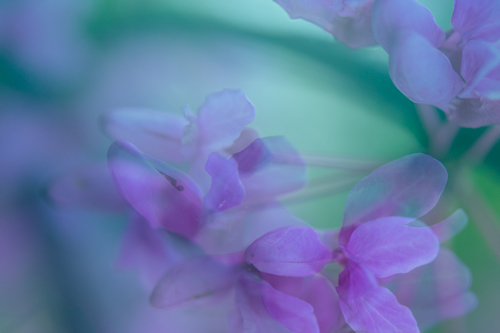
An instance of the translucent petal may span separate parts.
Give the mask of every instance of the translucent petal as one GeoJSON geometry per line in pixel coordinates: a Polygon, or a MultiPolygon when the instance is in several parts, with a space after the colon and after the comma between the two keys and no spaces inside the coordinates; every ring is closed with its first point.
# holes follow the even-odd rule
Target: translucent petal
{"type": "Polygon", "coordinates": [[[116,140],[123,140],[130,141],[140,149],[146,153],[170,162],[182,162],[187,160],[192,157],[192,153],[183,147],[182,141],[184,129],[188,122],[184,117],[171,113],[147,109],[121,108],[110,111],[104,114],[101,119],[101,125],[104,131],[111,137],[116,140]]]}
{"type": "Polygon", "coordinates": [[[415,103],[428,104],[434,105],[446,111],[449,103],[462,89],[464,84],[460,76],[454,71],[449,59],[426,39],[417,33],[411,32],[399,34],[399,38],[391,50],[389,62],[389,73],[393,82],[399,90],[415,103]]]}
{"type": "Polygon", "coordinates": [[[213,297],[221,296],[233,285],[236,277],[236,272],[230,267],[217,263],[211,257],[203,256],[186,261],[168,270],[158,283],[152,293],[150,299],[151,304],[155,307],[162,308],[171,309],[176,307],[202,303],[213,297]]]}
{"type": "Polygon", "coordinates": [[[320,271],[327,262],[331,261],[331,254],[324,244],[322,244],[317,233],[310,227],[293,226],[278,229],[267,233],[252,243],[246,250],[245,255],[247,262],[252,264],[260,271],[276,275],[291,276],[305,276],[314,274],[320,271]]]}
{"type": "Polygon", "coordinates": [[[319,332],[318,323],[315,316],[313,307],[308,303],[300,299],[274,289],[270,284],[263,280],[262,282],[262,298],[264,306],[272,317],[292,332],[309,333],[319,332]]]}
{"type": "Polygon", "coordinates": [[[260,202],[273,199],[277,196],[295,191],[303,187],[306,183],[306,168],[305,163],[295,148],[283,137],[279,136],[269,137],[256,140],[246,148],[232,157],[237,162],[241,180],[245,188],[247,200],[260,202]]]}
{"type": "Polygon", "coordinates": [[[461,44],[464,45],[468,40],[475,39],[481,39],[487,41],[497,41],[500,37],[500,20],[498,19],[500,14],[500,3],[496,0],[455,0],[453,13],[451,23],[454,29],[461,34],[462,38],[461,44]]]}
{"type": "MultiPolygon", "coordinates": [[[[474,98],[478,96],[483,96],[489,93],[483,89],[476,89],[481,87],[480,83],[492,73],[494,69],[500,67],[500,49],[492,43],[488,43],[478,40],[472,40],[466,44],[463,50],[462,55],[461,71],[460,72],[466,83],[464,90],[459,95],[460,98],[474,98]]],[[[498,93],[497,87],[493,86],[494,92],[498,93]]],[[[500,77],[497,77],[496,80],[500,82],[500,77]]]]}
{"type": "Polygon", "coordinates": [[[236,304],[234,311],[230,316],[229,321],[229,333],[258,333],[262,332],[285,333],[291,332],[287,328],[271,317],[264,305],[262,298],[262,285],[263,281],[253,274],[246,273],[241,275],[236,284],[235,302],[236,304]]]}
{"type": "Polygon", "coordinates": [[[203,200],[206,208],[216,212],[221,212],[238,205],[242,202],[245,196],[245,190],[240,180],[238,170],[238,164],[232,159],[227,160],[221,156],[213,152],[208,158],[205,169],[212,178],[212,183],[209,191],[203,200]]]}
{"type": "Polygon", "coordinates": [[[433,231],[439,238],[440,242],[444,242],[455,236],[457,234],[464,229],[468,222],[468,217],[466,213],[462,209],[458,209],[452,214],[444,220],[430,227],[433,231]]]}
{"type": "Polygon", "coordinates": [[[350,8],[350,16],[341,16],[341,11],[344,7],[341,1],[332,2],[329,7],[322,7],[305,4],[302,0],[274,0],[286,10],[291,19],[303,19],[312,23],[322,28],[336,38],[337,40],[351,48],[356,48],[373,45],[377,43],[372,35],[371,21],[372,1],[364,1],[357,6],[350,8]]]}
{"type": "Polygon", "coordinates": [[[382,278],[401,273],[406,273],[417,267],[427,264],[435,259],[439,250],[439,240],[432,230],[428,227],[412,227],[405,225],[408,221],[408,218],[393,217],[385,217],[379,219],[361,224],[352,234],[346,247],[350,255],[354,256],[356,261],[378,278],[382,278]]]}
{"type": "Polygon", "coordinates": [[[435,261],[425,266],[420,267],[407,274],[397,275],[388,286],[394,293],[400,303],[410,308],[414,314],[421,328],[426,329],[440,322],[450,318],[461,316],[474,309],[477,304],[477,300],[474,294],[469,291],[472,279],[470,271],[453,252],[442,247],[435,261]]]}
{"type": "Polygon", "coordinates": [[[378,168],[355,185],[347,197],[339,240],[340,245],[346,245],[353,230],[362,223],[382,217],[397,216],[417,218],[427,213],[436,205],[447,182],[447,172],[444,166],[437,160],[425,154],[418,153],[405,156],[382,166],[378,168]]]}
{"type": "Polygon", "coordinates": [[[264,279],[275,289],[292,296],[300,299],[310,304],[314,308],[314,312],[319,326],[320,332],[335,332],[346,324],[340,308],[338,296],[334,286],[327,278],[320,274],[304,277],[286,277],[262,273],[264,279]]]}
{"type": "Polygon", "coordinates": [[[201,227],[203,222],[202,217],[203,207],[199,188],[185,175],[179,171],[161,162],[148,157],[140,152],[134,145],[124,141],[117,141],[111,145],[108,154],[108,164],[116,186],[123,198],[154,227],[162,227],[170,231],[178,233],[189,238],[194,236],[201,227]]]}
{"type": "Polygon", "coordinates": [[[376,0],[373,5],[372,26],[374,36],[377,41],[387,52],[391,54],[393,48],[399,41],[401,33],[412,32],[417,34],[426,40],[435,47],[440,47],[445,39],[445,35],[443,31],[436,23],[433,15],[425,6],[414,0],[376,0]]]}
{"type": "Polygon", "coordinates": [[[238,89],[225,89],[221,91],[211,94],[206,98],[205,102],[200,108],[198,112],[198,125],[201,137],[201,143],[211,152],[230,147],[233,143],[240,135],[243,129],[253,121],[255,114],[255,109],[242,90],[238,89]]]}
{"type": "Polygon", "coordinates": [[[344,271],[339,275],[339,286],[336,288],[340,299],[340,305],[346,321],[355,332],[386,333],[398,333],[402,332],[409,333],[416,333],[420,332],[417,326],[417,322],[408,308],[398,303],[396,297],[386,288],[379,286],[375,278],[361,266],[350,260],[344,271]]]}

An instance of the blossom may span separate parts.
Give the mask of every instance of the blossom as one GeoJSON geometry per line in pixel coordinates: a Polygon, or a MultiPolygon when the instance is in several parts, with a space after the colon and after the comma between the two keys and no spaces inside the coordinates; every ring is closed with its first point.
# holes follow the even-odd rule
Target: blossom
{"type": "Polygon", "coordinates": [[[451,23],[454,30],[445,33],[436,23],[432,14],[426,7],[415,0],[333,1],[289,1],[282,0],[277,1],[285,8],[292,18],[300,17],[315,23],[334,35],[338,40],[350,47],[360,47],[379,43],[389,55],[389,74],[396,87],[413,102],[437,106],[448,114],[449,119],[464,127],[476,127],[500,123],[499,103],[500,97],[500,27],[497,22],[500,11],[500,6],[497,1],[487,0],[476,1],[468,0],[456,0],[451,23]]]}

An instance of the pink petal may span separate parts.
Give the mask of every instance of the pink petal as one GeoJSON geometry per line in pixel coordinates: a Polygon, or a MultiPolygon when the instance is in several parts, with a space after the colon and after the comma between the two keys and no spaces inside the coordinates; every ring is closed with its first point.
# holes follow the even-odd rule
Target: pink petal
{"type": "Polygon", "coordinates": [[[200,108],[198,112],[198,122],[201,138],[201,143],[211,152],[223,149],[231,146],[235,140],[239,137],[243,129],[253,121],[255,114],[255,109],[242,90],[238,89],[225,89],[221,91],[211,94],[206,98],[205,102],[200,108]]]}
{"type": "Polygon", "coordinates": [[[500,22],[498,18],[500,14],[500,3],[496,0],[455,0],[453,13],[451,23],[454,29],[461,34],[462,38],[461,44],[464,45],[468,40],[475,39],[480,39],[491,42],[496,41],[500,38],[500,22]]]}
{"type": "Polygon", "coordinates": [[[398,303],[396,297],[387,289],[378,285],[376,279],[367,271],[361,266],[350,260],[344,271],[339,275],[339,286],[336,288],[340,299],[340,305],[346,321],[355,332],[386,333],[416,333],[420,332],[417,326],[417,322],[408,308],[398,303]]]}
{"type": "Polygon", "coordinates": [[[417,218],[427,213],[436,205],[447,182],[447,173],[445,167],[436,159],[424,154],[417,153],[405,156],[382,166],[378,168],[355,185],[347,197],[339,240],[340,245],[346,245],[353,230],[361,223],[387,216],[397,216],[417,218]]]}
{"type": "Polygon", "coordinates": [[[463,82],[459,75],[454,71],[449,59],[425,38],[415,32],[401,33],[391,50],[389,62],[389,73],[393,82],[399,90],[415,103],[428,104],[434,105],[446,111],[451,100],[456,97],[463,87],[463,82]]]}
{"type": "Polygon", "coordinates": [[[425,6],[414,0],[376,0],[373,5],[372,24],[374,37],[377,41],[387,52],[391,54],[393,49],[399,41],[401,33],[410,32],[417,34],[429,42],[433,47],[440,47],[445,39],[445,35],[443,31],[437,24],[431,12],[425,6]]]}
{"type": "Polygon", "coordinates": [[[278,229],[267,233],[252,243],[246,250],[245,255],[247,262],[252,264],[260,271],[276,275],[291,276],[305,276],[314,274],[320,271],[327,262],[331,261],[331,254],[324,244],[322,244],[315,230],[309,227],[295,226],[278,229]]]}
{"type": "Polygon", "coordinates": [[[431,226],[432,231],[438,236],[440,242],[444,242],[450,239],[464,229],[468,222],[468,217],[466,213],[462,209],[458,209],[452,214],[444,220],[438,223],[431,226]]]}
{"type": "Polygon", "coordinates": [[[236,277],[235,271],[230,267],[218,263],[209,257],[205,256],[188,260],[168,270],[158,283],[152,293],[150,299],[151,304],[155,307],[170,309],[182,306],[197,304],[207,302],[212,298],[221,296],[226,293],[233,284],[236,277]]]}
{"type": "Polygon", "coordinates": [[[243,200],[245,196],[245,190],[239,178],[238,167],[237,163],[232,159],[227,160],[215,153],[212,153],[208,158],[205,169],[212,178],[212,183],[209,191],[204,200],[205,207],[216,212],[220,212],[239,205],[243,200]]]}
{"type": "Polygon", "coordinates": [[[354,256],[356,261],[377,278],[382,278],[401,273],[406,273],[417,267],[427,264],[435,259],[439,250],[439,240],[429,227],[412,227],[405,225],[409,219],[398,217],[385,217],[379,219],[361,224],[352,234],[346,247],[350,255],[354,256]]]}
{"type": "Polygon", "coordinates": [[[189,238],[194,236],[202,226],[202,211],[201,194],[199,188],[185,175],[179,171],[161,162],[148,157],[142,153],[133,145],[124,141],[117,141],[111,145],[108,154],[108,161],[110,170],[117,188],[123,198],[155,228],[161,227],[189,238]]]}
{"type": "Polygon", "coordinates": [[[146,153],[170,162],[182,162],[192,157],[182,143],[184,129],[188,122],[184,117],[172,113],[146,109],[123,108],[113,110],[104,114],[101,119],[101,123],[104,130],[109,136],[116,140],[123,140],[130,141],[140,149],[146,153]]]}

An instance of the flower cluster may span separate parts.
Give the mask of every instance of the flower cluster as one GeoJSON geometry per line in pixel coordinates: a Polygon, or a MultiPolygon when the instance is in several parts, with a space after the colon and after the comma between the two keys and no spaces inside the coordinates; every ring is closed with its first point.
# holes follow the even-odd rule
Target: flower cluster
{"type": "Polygon", "coordinates": [[[317,230],[289,213],[277,200],[279,196],[300,189],[306,182],[304,161],[293,147],[282,137],[255,138],[256,132],[247,128],[254,116],[254,109],[241,90],[226,89],[209,96],[196,115],[187,110],[184,119],[151,111],[143,114],[131,110],[115,111],[103,117],[104,126],[116,139],[108,151],[109,168],[118,192],[135,212],[124,244],[121,262],[138,269],[151,293],[150,302],[155,307],[167,309],[182,307],[218,307],[226,318],[228,332],[385,332],[419,332],[419,327],[429,327],[445,319],[462,315],[475,307],[476,298],[469,290],[471,279],[468,269],[448,250],[440,248],[440,242],[450,238],[466,224],[467,216],[460,209],[442,222],[430,227],[417,220],[436,205],[447,181],[447,172],[442,164],[428,155],[420,154],[409,155],[380,167],[356,184],[348,195],[341,230],[317,230]],[[164,162],[178,163],[178,168],[164,162]],[[446,275],[438,270],[445,267],[446,275]],[[146,148],[155,156],[145,153],[146,148]]]}
{"type": "Polygon", "coordinates": [[[432,14],[425,6],[414,0],[276,0],[289,14],[291,18],[303,18],[322,27],[341,42],[352,48],[380,44],[389,55],[389,73],[394,83],[401,92],[414,102],[434,105],[445,111],[450,119],[464,127],[476,127],[500,123],[500,22],[498,18],[500,14],[500,2],[493,0],[455,0],[454,10],[451,22],[453,29],[445,33],[436,23],[432,14]]]}

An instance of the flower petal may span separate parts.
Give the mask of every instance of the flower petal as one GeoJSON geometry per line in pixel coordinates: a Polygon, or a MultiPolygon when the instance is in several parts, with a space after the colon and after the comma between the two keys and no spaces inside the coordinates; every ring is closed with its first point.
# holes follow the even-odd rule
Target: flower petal
{"type": "Polygon", "coordinates": [[[124,199],[154,227],[161,227],[189,238],[194,236],[202,226],[202,214],[203,206],[201,202],[201,194],[199,188],[185,175],[179,171],[159,161],[153,159],[142,153],[133,145],[124,141],[117,141],[111,145],[108,153],[108,164],[116,186],[124,199]]]}
{"type": "MultiPolygon", "coordinates": [[[[472,40],[465,45],[462,53],[461,74],[466,82],[466,86],[459,96],[461,98],[475,98],[479,96],[486,97],[485,95],[488,95],[488,91],[484,91],[484,84],[481,88],[481,82],[488,78],[489,75],[492,71],[500,66],[500,49],[496,45],[478,40],[472,40]]],[[[498,93],[497,87],[493,87],[493,93],[498,93]]],[[[495,78],[495,81],[500,81],[500,76],[495,78]]]]}
{"type": "Polygon", "coordinates": [[[320,27],[329,33],[342,43],[352,48],[357,48],[377,44],[372,34],[371,21],[372,1],[350,1],[354,7],[349,7],[350,16],[341,16],[342,11],[346,6],[340,1],[334,1],[328,6],[318,6],[311,4],[311,1],[295,0],[274,0],[286,10],[291,19],[303,19],[312,23],[320,27]]]}
{"type": "Polygon", "coordinates": [[[449,103],[462,89],[464,84],[459,75],[454,71],[449,59],[426,39],[417,33],[411,32],[399,34],[400,37],[392,48],[390,53],[389,66],[389,73],[393,82],[399,90],[415,103],[428,104],[434,105],[446,111],[449,103]]]}
{"type": "Polygon", "coordinates": [[[141,150],[148,154],[167,161],[176,163],[185,161],[193,156],[184,148],[182,142],[183,133],[185,127],[188,123],[184,117],[167,112],[145,109],[122,108],[112,110],[104,114],[101,119],[101,125],[105,132],[111,137],[116,140],[123,140],[130,141],[141,150]]]}
{"type": "Polygon", "coordinates": [[[353,230],[362,223],[382,217],[397,216],[417,218],[427,213],[436,205],[447,182],[447,173],[445,167],[437,160],[425,154],[418,153],[408,155],[379,167],[355,185],[347,197],[339,240],[340,245],[346,245],[353,230]]]}
{"type": "Polygon", "coordinates": [[[245,273],[241,275],[236,284],[235,302],[236,304],[235,311],[230,315],[229,322],[229,333],[257,333],[262,332],[285,333],[290,333],[288,329],[273,318],[271,316],[265,307],[263,302],[262,287],[263,280],[252,274],[245,273]]]}
{"type": "Polygon", "coordinates": [[[305,277],[286,277],[262,273],[263,278],[275,289],[289,295],[300,299],[308,303],[314,308],[314,312],[319,326],[320,332],[336,332],[345,325],[343,315],[340,309],[338,296],[334,286],[328,279],[321,274],[317,274],[305,277]]]}
{"type": "Polygon", "coordinates": [[[439,250],[439,241],[437,237],[429,227],[412,227],[405,225],[408,221],[408,218],[395,217],[385,217],[373,221],[367,222],[359,226],[352,234],[346,247],[350,255],[354,256],[356,261],[378,278],[382,278],[401,273],[406,273],[417,267],[427,264],[435,259],[439,250]]]}
{"type": "Polygon", "coordinates": [[[444,242],[455,236],[457,234],[464,229],[468,222],[468,217],[466,213],[462,209],[458,209],[452,214],[444,220],[438,223],[431,226],[432,231],[438,236],[440,242],[444,242]]]}
{"type": "Polygon", "coordinates": [[[454,0],[454,9],[451,21],[451,23],[454,29],[461,34],[462,38],[461,44],[464,45],[468,40],[475,39],[481,39],[485,41],[497,41],[500,37],[500,20],[498,20],[500,13],[500,3],[496,0],[454,0]]]}
{"type": "Polygon", "coordinates": [[[223,89],[225,90],[211,94],[206,98],[205,102],[200,108],[198,112],[198,125],[201,137],[201,143],[211,152],[223,149],[231,146],[235,140],[239,137],[243,129],[253,121],[255,114],[255,109],[242,90],[238,89],[223,89]]]}
{"type": "Polygon", "coordinates": [[[453,252],[442,247],[434,262],[418,268],[409,273],[395,276],[388,286],[394,293],[400,303],[410,308],[422,329],[429,328],[438,323],[447,319],[464,315],[474,309],[477,304],[477,300],[474,294],[469,291],[472,279],[470,271],[453,252]]]}
{"type": "Polygon", "coordinates": [[[245,149],[238,153],[234,154],[232,158],[237,162],[240,178],[245,188],[247,201],[265,201],[290,192],[295,191],[303,187],[306,183],[306,168],[305,163],[294,147],[283,137],[279,136],[257,139],[245,149]]]}
{"type": "Polygon", "coordinates": [[[374,36],[377,41],[390,55],[394,46],[400,42],[400,33],[412,32],[417,34],[422,37],[435,47],[440,47],[445,39],[445,35],[443,31],[437,24],[432,14],[427,7],[414,0],[375,0],[373,5],[372,22],[372,27],[374,36]]]}
{"type": "Polygon", "coordinates": [[[449,110],[447,113],[448,119],[463,127],[474,128],[495,124],[500,124],[500,100],[489,100],[488,98],[481,98],[465,99],[460,99],[458,98],[453,101],[449,110]]]}
{"type": "Polygon", "coordinates": [[[331,254],[324,244],[322,244],[317,233],[311,227],[293,226],[278,229],[267,233],[252,243],[246,250],[245,255],[247,262],[252,264],[260,271],[272,274],[286,276],[306,276],[314,274],[320,271],[325,264],[331,261],[331,254]]]}
{"type": "Polygon", "coordinates": [[[308,303],[295,297],[286,294],[273,288],[269,283],[263,280],[262,282],[262,298],[264,306],[272,317],[292,332],[309,333],[319,332],[318,322],[314,314],[314,308],[308,303]]]}
{"type": "Polygon", "coordinates": [[[354,331],[359,332],[382,333],[419,333],[418,325],[410,310],[406,307],[398,303],[396,297],[387,289],[378,285],[376,279],[367,271],[361,266],[350,260],[345,269],[339,276],[339,284],[337,290],[340,301],[340,306],[347,322],[354,331]]]}
{"type": "Polygon", "coordinates": [[[230,267],[218,263],[208,256],[202,256],[186,261],[168,270],[158,283],[152,293],[150,299],[151,304],[155,307],[160,308],[172,309],[177,307],[201,303],[212,297],[222,296],[233,284],[236,277],[236,272],[230,267]]]}
{"type": "Polygon", "coordinates": [[[216,212],[220,212],[239,205],[243,200],[245,196],[245,190],[240,180],[238,170],[238,164],[232,159],[227,160],[216,153],[212,153],[208,158],[207,163],[205,168],[212,178],[212,183],[209,191],[204,200],[205,207],[216,212]]]}

